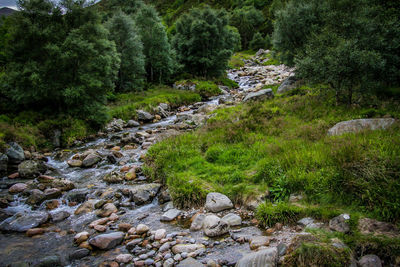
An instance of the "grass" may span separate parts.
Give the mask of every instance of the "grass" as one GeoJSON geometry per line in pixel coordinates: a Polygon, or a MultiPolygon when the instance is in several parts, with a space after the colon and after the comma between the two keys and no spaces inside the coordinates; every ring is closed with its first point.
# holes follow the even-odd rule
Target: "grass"
{"type": "Polygon", "coordinates": [[[369,101],[369,106],[365,108],[356,106],[336,106],[331,96],[322,94],[316,89],[303,87],[301,94],[278,97],[265,102],[220,109],[216,111],[214,117],[208,121],[207,126],[194,132],[168,139],[152,147],[147,154],[145,171],[148,175],[167,184],[177,205],[184,207],[204,204],[206,193],[214,191],[224,193],[237,203],[241,204],[268,193],[272,202],[286,201],[291,193],[303,193],[310,204],[346,206],[352,203],[349,208],[362,211],[380,219],[397,222],[400,217],[400,167],[398,163],[400,159],[400,128],[399,124],[386,131],[365,132],[334,137],[327,136],[327,130],[338,122],[353,119],[385,114],[399,119],[400,113],[398,102],[369,101]],[[371,104],[377,113],[371,113],[371,104]]]}
{"type": "Polygon", "coordinates": [[[252,50],[248,50],[246,51],[238,52],[234,54],[231,58],[228,63],[228,68],[233,69],[239,69],[245,65],[244,60],[248,60],[252,58],[255,54],[256,52],[252,50]]]}

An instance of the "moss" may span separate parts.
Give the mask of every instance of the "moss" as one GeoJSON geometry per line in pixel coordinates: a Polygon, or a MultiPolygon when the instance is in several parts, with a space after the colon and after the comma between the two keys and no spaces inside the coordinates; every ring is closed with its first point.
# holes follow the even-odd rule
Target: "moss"
{"type": "Polygon", "coordinates": [[[239,69],[245,65],[244,60],[248,60],[252,58],[255,54],[255,51],[249,50],[248,51],[244,51],[235,53],[231,58],[228,63],[228,68],[233,69],[239,69]]]}

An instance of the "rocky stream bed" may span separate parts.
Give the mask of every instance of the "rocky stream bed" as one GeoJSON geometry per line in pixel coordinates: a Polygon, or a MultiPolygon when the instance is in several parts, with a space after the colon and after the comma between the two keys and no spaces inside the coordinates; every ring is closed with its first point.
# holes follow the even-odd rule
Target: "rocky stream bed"
{"type": "Polygon", "coordinates": [[[306,234],[304,227],[336,227],[340,231],[346,231],[346,215],[336,219],[333,226],[317,222],[310,218],[303,219],[295,226],[276,225],[269,229],[259,229],[253,218],[253,210],[234,206],[227,197],[218,193],[211,193],[207,196],[206,205],[202,209],[180,210],[174,207],[167,189],[162,184],[148,181],[141,169],[143,156],[151,145],[166,137],[189,131],[205,123],[211,111],[216,108],[241,102],[273,97],[272,90],[262,89],[265,85],[280,83],[292,75],[292,70],[284,66],[264,66],[248,61],[242,69],[229,71],[229,77],[239,83],[240,88],[233,90],[222,88],[223,94],[207,101],[173,110],[166,104],[160,104],[153,114],[142,111],[138,112],[139,122],[115,120],[108,125],[105,130],[85,143],[78,143],[71,150],[59,150],[46,154],[23,150],[18,144],[12,143],[7,153],[7,162],[3,154],[0,164],[16,171],[1,179],[0,210],[0,266],[235,266],[276,266],[285,254],[294,237],[306,234]]]}

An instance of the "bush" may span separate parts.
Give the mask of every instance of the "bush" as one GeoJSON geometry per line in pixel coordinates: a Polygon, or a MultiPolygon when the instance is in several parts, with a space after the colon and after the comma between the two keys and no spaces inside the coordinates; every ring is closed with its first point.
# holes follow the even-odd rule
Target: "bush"
{"type": "Polygon", "coordinates": [[[195,92],[199,94],[202,98],[203,100],[207,100],[209,98],[213,96],[219,95],[221,92],[221,91],[217,85],[211,82],[207,81],[200,81],[196,82],[196,88],[195,92]]]}

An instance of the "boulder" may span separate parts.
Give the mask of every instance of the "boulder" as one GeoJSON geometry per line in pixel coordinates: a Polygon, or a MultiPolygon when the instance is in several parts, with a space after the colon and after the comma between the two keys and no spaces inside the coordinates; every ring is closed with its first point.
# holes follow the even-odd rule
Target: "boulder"
{"type": "Polygon", "coordinates": [[[143,122],[152,121],[154,118],[155,117],[151,114],[145,111],[141,110],[137,110],[137,117],[139,121],[145,121],[143,122]]]}
{"type": "Polygon", "coordinates": [[[154,238],[155,240],[159,240],[163,239],[166,235],[166,230],[164,229],[157,229],[159,230],[155,231],[154,238]]]}
{"type": "Polygon", "coordinates": [[[226,196],[222,194],[218,193],[209,193],[206,198],[206,202],[205,207],[206,209],[212,212],[218,212],[224,210],[233,208],[233,205],[230,199],[226,196]]]}
{"type": "Polygon", "coordinates": [[[241,217],[233,213],[230,213],[226,215],[221,219],[225,221],[230,225],[228,226],[240,226],[242,224],[242,220],[241,217]]]}
{"type": "Polygon", "coordinates": [[[206,216],[207,215],[203,214],[199,213],[200,214],[196,214],[191,224],[190,229],[192,231],[198,231],[202,229],[203,227],[204,220],[206,216]]]}
{"type": "Polygon", "coordinates": [[[358,265],[361,267],[382,267],[382,263],[379,257],[375,255],[369,254],[364,256],[358,261],[358,265]]]}
{"type": "Polygon", "coordinates": [[[396,120],[392,118],[376,118],[374,119],[359,119],[347,121],[340,122],[338,123],[328,130],[328,135],[332,136],[341,135],[345,133],[356,133],[365,130],[383,130],[388,128],[394,124],[396,120]]]}
{"type": "Polygon", "coordinates": [[[17,183],[10,187],[8,191],[9,191],[9,193],[13,194],[20,193],[26,190],[28,186],[26,184],[22,183],[17,183]]]}
{"type": "Polygon", "coordinates": [[[329,225],[330,229],[336,231],[344,233],[346,233],[350,231],[349,221],[350,217],[348,214],[342,214],[334,218],[329,221],[329,225]]]}
{"type": "Polygon", "coordinates": [[[80,160],[74,159],[70,159],[72,160],[68,160],[67,163],[70,167],[82,167],[82,161],[80,160]]]}
{"type": "Polygon", "coordinates": [[[37,189],[32,189],[34,190],[30,191],[30,195],[26,201],[27,204],[30,205],[38,205],[42,203],[45,199],[45,195],[41,190],[37,189]]]}
{"type": "Polygon", "coordinates": [[[222,220],[217,216],[215,215],[209,215],[204,218],[203,228],[204,234],[210,237],[214,237],[218,236],[223,235],[229,232],[229,224],[222,220]]]}
{"type": "Polygon", "coordinates": [[[108,183],[120,183],[124,181],[124,177],[125,175],[119,172],[113,171],[107,174],[103,177],[103,180],[108,183]]]}
{"type": "Polygon", "coordinates": [[[97,248],[104,250],[108,250],[113,248],[120,244],[123,240],[125,235],[123,232],[112,232],[114,233],[102,234],[92,238],[89,240],[89,244],[97,248]]]}
{"type": "Polygon", "coordinates": [[[192,258],[193,257],[189,257],[185,259],[180,262],[177,266],[180,267],[203,267],[204,265],[198,261],[192,258]]]}
{"type": "Polygon", "coordinates": [[[200,244],[178,244],[172,247],[172,252],[175,254],[180,254],[186,252],[186,253],[190,253],[195,251],[199,249],[204,249],[205,247],[204,245],[200,244]]]}
{"type": "Polygon", "coordinates": [[[139,127],[140,125],[137,121],[131,120],[129,120],[126,125],[126,127],[132,128],[133,127],[139,127]]]}
{"type": "Polygon", "coordinates": [[[264,100],[273,98],[274,96],[272,89],[262,89],[264,90],[260,90],[260,91],[247,94],[243,100],[243,102],[258,101],[262,101],[264,100]]]}
{"type": "Polygon", "coordinates": [[[160,220],[163,221],[171,221],[173,220],[181,214],[181,211],[177,209],[171,209],[167,211],[161,216],[160,220]]]}
{"type": "Polygon", "coordinates": [[[259,248],[260,247],[264,246],[268,246],[270,242],[270,238],[266,236],[258,236],[251,238],[250,243],[250,249],[255,250],[259,248]]]}
{"type": "Polygon", "coordinates": [[[111,215],[113,213],[117,213],[118,211],[117,207],[112,203],[106,203],[102,208],[97,214],[98,216],[103,217],[107,217],[111,215]]]}
{"type": "Polygon", "coordinates": [[[24,161],[18,165],[18,172],[22,178],[35,178],[46,171],[47,169],[43,162],[36,161],[32,160],[27,160],[25,161],[24,161]]]}
{"type": "Polygon", "coordinates": [[[33,266],[38,267],[47,267],[62,266],[60,257],[55,255],[53,256],[48,256],[43,258],[35,265],[33,266]]]}
{"type": "Polygon", "coordinates": [[[141,224],[137,225],[136,229],[136,233],[138,234],[142,234],[147,232],[151,229],[146,225],[144,224],[141,224]]]}
{"type": "Polygon", "coordinates": [[[17,164],[21,162],[25,159],[25,155],[23,150],[21,146],[14,142],[10,142],[12,143],[7,144],[6,154],[10,163],[15,164],[17,164]]]}
{"type": "Polygon", "coordinates": [[[0,153],[0,175],[2,175],[7,174],[8,158],[8,156],[6,154],[0,153]]]}
{"type": "Polygon", "coordinates": [[[82,167],[91,167],[101,161],[101,157],[98,155],[93,153],[88,155],[87,155],[82,162],[82,167]]]}
{"type": "Polygon", "coordinates": [[[95,200],[90,199],[90,200],[87,201],[83,203],[75,210],[74,214],[76,215],[85,214],[93,211],[94,209],[95,200]]]}
{"type": "Polygon", "coordinates": [[[237,262],[236,267],[273,267],[277,266],[278,258],[278,253],[276,248],[267,248],[269,249],[264,249],[257,252],[251,253],[245,256],[237,262]]]}
{"type": "Polygon", "coordinates": [[[106,130],[109,132],[118,132],[123,130],[125,123],[122,119],[118,119],[114,118],[111,122],[106,125],[106,130]]]}
{"type": "Polygon", "coordinates": [[[297,80],[295,76],[290,76],[282,82],[282,83],[279,87],[277,91],[277,94],[283,94],[288,92],[296,88],[296,82],[297,80]]]}
{"type": "Polygon", "coordinates": [[[29,212],[24,212],[18,213],[0,223],[0,230],[5,231],[25,232],[31,228],[35,228],[40,225],[44,223],[48,220],[49,216],[47,212],[37,211],[31,211],[29,212]]]}
{"type": "Polygon", "coordinates": [[[89,255],[90,254],[90,250],[85,248],[80,248],[76,250],[69,255],[69,259],[72,261],[74,260],[78,260],[83,258],[89,255]]]}
{"type": "Polygon", "coordinates": [[[135,186],[134,188],[130,190],[131,199],[135,202],[136,205],[140,205],[148,203],[152,201],[159,191],[161,187],[161,184],[155,183],[151,183],[149,184],[144,184],[135,186]]]}
{"type": "Polygon", "coordinates": [[[314,223],[314,219],[310,217],[306,217],[301,219],[296,223],[298,224],[305,227],[314,223]]]}
{"type": "Polygon", "coordinates": [[[60,212],[55,212],[50,215],[53,222],[59,222],[64,220],[70,216],[70,213],[66,211],[58,211],[60,212]]]}
{"type": "Polygon", "coordinates": [[[119,263],[128,263],[133,259],[133,255],[129,254],[118,254],[120,255],[116,256],[115,261],[119,263]]]}

